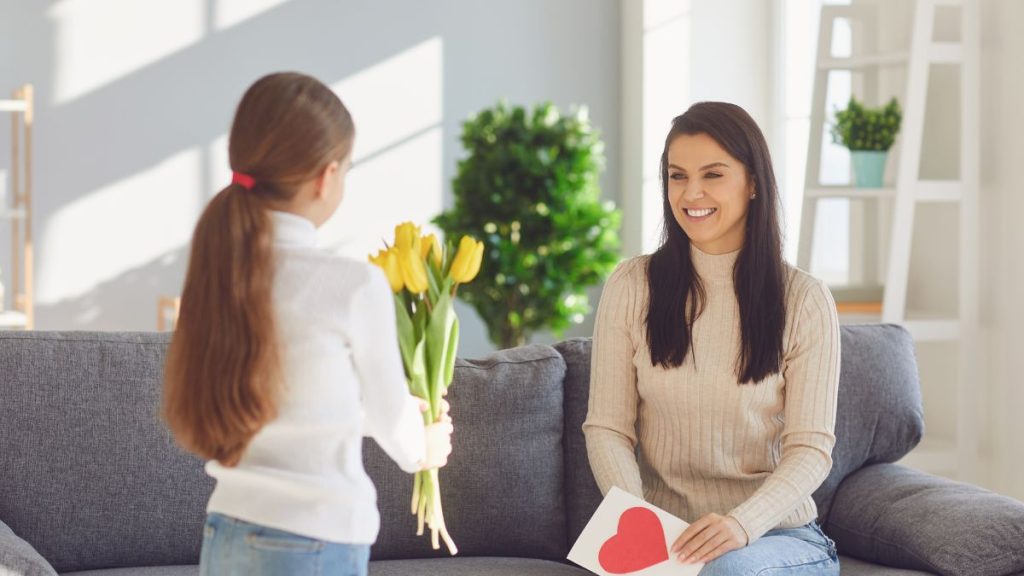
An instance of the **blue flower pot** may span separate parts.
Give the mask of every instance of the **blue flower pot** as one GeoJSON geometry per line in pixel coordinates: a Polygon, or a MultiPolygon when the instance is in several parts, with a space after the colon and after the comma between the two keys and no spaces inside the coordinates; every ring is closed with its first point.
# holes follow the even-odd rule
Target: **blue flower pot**
{"type": "Polygon", "coordinates": [[[851,152],[852,163],[855,186],[859,188],[881,188],[883,185],[883,180],[888,152],[886,151],[866,151],[856,150],[851,152]]]}

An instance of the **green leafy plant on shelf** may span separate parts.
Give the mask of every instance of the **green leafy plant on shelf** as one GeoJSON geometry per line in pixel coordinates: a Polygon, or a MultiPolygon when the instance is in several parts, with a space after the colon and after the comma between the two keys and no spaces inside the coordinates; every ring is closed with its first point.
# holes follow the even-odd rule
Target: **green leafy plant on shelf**
{"type": "Polygon", "coordinates": [[[475,309],[487,326],[491,341],[502,349],[523,344],[533,332],[549,329],[560,335],[569,326],[582,322],[590,307],[585,289],[602,281],[618,261],[620,213],[611,202],[600,201],[599,176],[604,167],[603,144],[590,124],[585,107],[563,116],[551,103],[543,103],[529,110],[502,102],[473,116],[463,124],[461,141],[469,156],[459,162],[453,185],[454,207],[433,220],[450,239],[470,234],[485,244],[480,274],[474,283],[461,286],[457,295],[475,309]]]}
{"type": "Polygon", "coordinates": [[[831,132],[834,143],[840,144],[853,151],[887,151],[893,144],[900,127],[902,111],[896,98],[892,98],[885,106],[876,108],[867,107],[855,98],[851,96],[846,108],[835,112],[835,118],[831,125],[831,132]]]}

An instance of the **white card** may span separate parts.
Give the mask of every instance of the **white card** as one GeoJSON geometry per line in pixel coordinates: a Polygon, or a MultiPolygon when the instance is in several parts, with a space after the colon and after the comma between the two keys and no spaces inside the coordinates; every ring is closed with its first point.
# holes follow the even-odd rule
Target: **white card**
{"type": "Polygon", "coordinates": [[[632,576],[697,576],[704,564],[679,564],[675,556],[670,553],[671,546],[690,524],[618,488],[613,487],[598,508],[567,556],[569,560],[601,576],[617,576],[625,574],[632,576]]]}

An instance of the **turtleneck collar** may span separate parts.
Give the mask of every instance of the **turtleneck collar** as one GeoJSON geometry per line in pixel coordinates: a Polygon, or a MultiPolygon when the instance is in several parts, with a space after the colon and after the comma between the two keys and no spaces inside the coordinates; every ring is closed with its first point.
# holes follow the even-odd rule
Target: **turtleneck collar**
{"type": "Polygon", "coordinates": [[[270,210],[274,231],[274,244],[280,246],[313,247],[317,240],[317,229],[313,222],[304,217],[282,211],[270,210]]]}
{"type": "Polygon", "coordinates": [[[731,282],[733,279],[733,274],[736,262],[741,249],[728,253],[716,255],[705,253],[692,244],[690,252],[692,262],[697,273],[702,279],[713,280],[727,280],[731,282]]]}

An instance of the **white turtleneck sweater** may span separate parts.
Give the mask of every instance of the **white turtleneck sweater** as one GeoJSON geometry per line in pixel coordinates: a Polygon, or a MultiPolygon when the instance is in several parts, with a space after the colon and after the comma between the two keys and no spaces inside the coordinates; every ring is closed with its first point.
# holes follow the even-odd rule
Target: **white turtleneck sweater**
{"type": "Polygon", "coordinates": [[[325,541],[370,545],[376,539],[380,522],[375,489],[362,464],[362,437],[370,435],[403,470],[415,473],[426,452],[424,425],[418,402],[408,392],[398,347],[394,307],[390,288],[382,272],[370,264],[338,257],[316,248],[316,228],[311,221],[290,213],[272,212],[276,265],[273,300],[282,354],[285,389],[277,418],[265,426],[252,440],[237,467],[225,467],[211,460],[205,470],[218,481],[206,510],[325,541]]]}
{"type": "Polygon", "coordinates": [[[691,522],[709,513],[729,514],[739,522],[751,543],[772,528],[803,526],[818,515],[811,493],[823,482],[831,468],[840,359],[840,334],[835,304],[825,284],[790,266],[786,283],[786,318],[782,372],[753,384],[738,384],[737,368],[741,342],[738,304],[733,287],[733,271],[739,252],[713,256],[691,247],[692,260],[708,294],[704,310],[693,326],[691,350],[679,368],[652,367],[645,328],[648,298],[647,255],[623,262],[607,281],[599,305],[594,332],[589,410],[584,427],[591,466],[602,493],[615,485],[691,522]]]}

